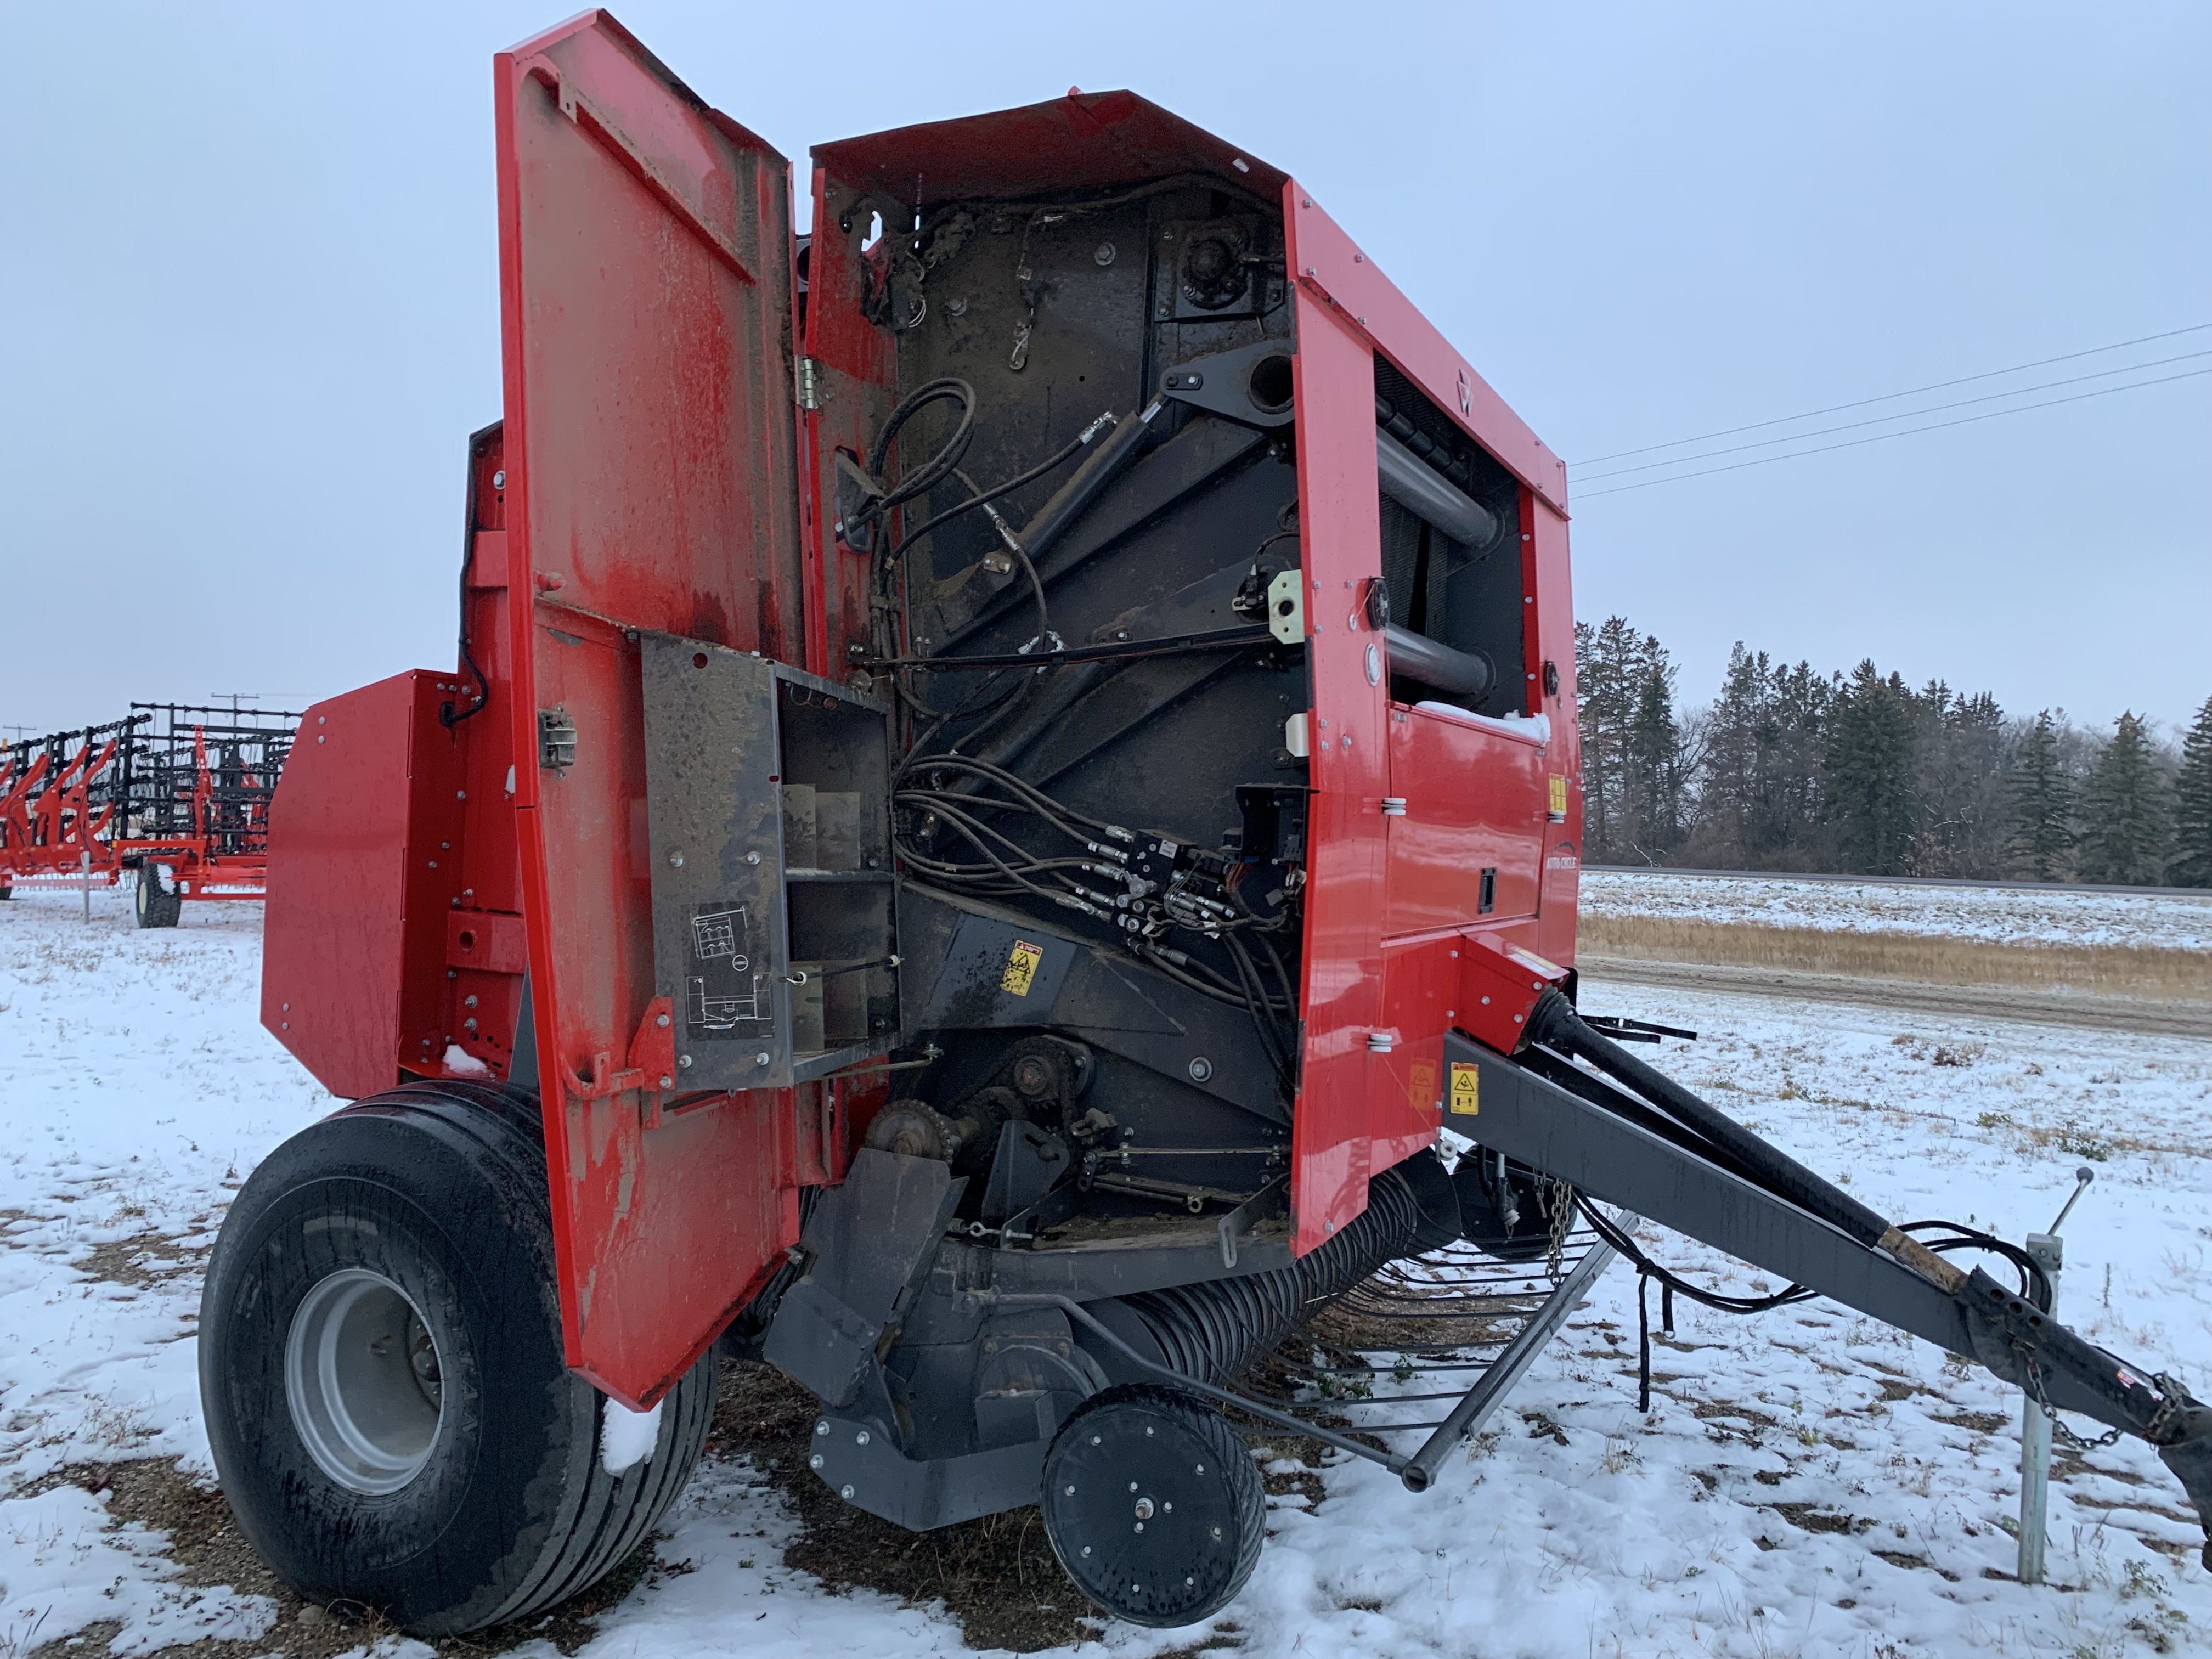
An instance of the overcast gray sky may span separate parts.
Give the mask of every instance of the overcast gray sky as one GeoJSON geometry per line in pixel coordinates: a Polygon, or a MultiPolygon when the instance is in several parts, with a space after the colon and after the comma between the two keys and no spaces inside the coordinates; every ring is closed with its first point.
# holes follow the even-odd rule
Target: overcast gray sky
{"type": "MultiPolygon", "coordinates": [[[[720,5],[634,0],[616,13],[696,89],[799,160],[813,142],[1085,90],[1129,86],[1297,174],[1555,448],[1577,461],[2212,322],[2212,5],[720,5]]],[[[0,122],[0,722],[46,727],[116,717],[125,702],[242,691],[294,705],[410,666],[450,667],[465,434],[499,412],[490,54],[560,17],[562,3],[381,3],[374,5],[10,7],[9,90],[0,122]]],[[[1675,651],[1686,702],[1709,698],[1733,641],[1838,669],[1860,659],[2103,724],[2127,706],[2177,723],[2212,693],[2212,375],[1796,459],[1601,496],[1662,472],[1591,478],[1653,455],[1575,468],[1577,610],[1588,620],[1621,611],[1675,651]]],[[[2209,330],[1807,422],[1818,428],[2212,349],[2209,330]]],[[[2015,398],[2030,403],[2212,367],[2211,355],[2015,398]]],[[[1762,429],[1666,453],[1697,454],[1773,435],[1762,429]]],[[[1676,471],[1775,454],[1757,448],[1676,471]]]]}

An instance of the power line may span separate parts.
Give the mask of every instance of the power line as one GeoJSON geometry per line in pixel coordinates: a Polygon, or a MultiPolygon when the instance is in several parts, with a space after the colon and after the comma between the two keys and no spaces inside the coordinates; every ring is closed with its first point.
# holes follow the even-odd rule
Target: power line
{"type": "Polygon", "coordinates": [[[1860,447],[1913,434],[1963,425],[2212,374],[2212,368],[2202,368],[2168,376],[1960,418],[1820,447],[1811,449],[1623,485],[1573,498],[1580,501],[1821,453],[1848,447],[1860,447]]]}
{"type": "Polygon", "coordinates": [[[1569,465],[1587,465],[1747,432],[1951,387],[2150,343],[2212,329],[2210,322],[2029,362],[1895,392],[1677,440],[1571,462],[1569,465]]]}
{"type": "Polygon", "coordinates": [[[2207,349],[2014,389],[2006,392],[1921,408],[1889,416],[1877,417],[1747,443],[1585,477],[1584,483],[1698,461],[1757,448],[1800,441],[1814,437],[2007,398],[2171,363],[2212,356],[2212,349],[2207,349]]]}

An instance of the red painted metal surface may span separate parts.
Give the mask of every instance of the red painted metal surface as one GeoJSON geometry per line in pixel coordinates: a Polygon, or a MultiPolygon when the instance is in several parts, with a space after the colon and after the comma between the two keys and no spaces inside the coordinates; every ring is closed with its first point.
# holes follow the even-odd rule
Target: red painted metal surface
{"type": "Polygon", "coordinates": [[[1370,1040],[1382,1027],[1382,933],[1386,894],[1382,805],[1388,788],[1385,692],[1365,674],[1364,649],[1380,637],[1367,628],[1359,597],[1365,581],[1381,572],[1372,349],[1309,289],[1296,292],[1297,468],[1311,691],[1310,853],[1304,945],[1304,1051],[1292,1127],[1295,1249],[1311,1250],[1364,1209],[1372,1164],[1369,1139],[1370,1099],[1386,1086],[1387,1069],[1370,1040]]]}
{"type": "Polygon", "coordinates": [[[498,56],[495,66],[505,410],[509,723],[522,884],[568,1361],[618,1400],[649,1404],[687,1368],[795,1237],[794,1105],[788,1091],[717,1097],[664,1114],[632,1043],[654,994],[639,659],[631,629],[656,629],[791,660],[803,649],[793,397],[787,352],[793,261],[787,163],[738,125],[705,106],[605,14],[592,12],[498,56]],[[574,764],[552,771],[536,763],[541,710],[574,722],[574,764]]]}
{"type": "Polygon", "coordinates": [[[1311,853],[1305,945],[1305,1052],[1293,1129],[1294,1248],[1310,1250],[1364,1208],[1370,1176],[1434,1140],[1443,1091],[1436,1079],[1444,1031],[1468,1018],[1454,962],[1511,940],[1571,961],[1581,809],[1563,465],[1293,179],[1283,186],[1289,266],[1297,282],[1298,453],[1313,685],[1311,853]],[[1370,363],[1379,353],[1522,483],[1524,713],[1549,717],[1542,743],[1389,702],[1359,665],[1370,635],[1353,599],[1381,571],[1370,363]],[[1492,909],[1480,909],[1480,870],[1496,870],[1492,909]],[[1402,800],[1404,814],[1382,814],[1385,795],[1402,800]]]}
{"type": "Polygon", "coordinates": [[[452,839],[456,830],[459,770],[454,745],[436,713],[446,693],[445,678],[416,670],[311,707],[270,809],[270,865],[277,893],[264,933],[261,1022],[333,1094],[358,1098],[400,1082],[403,1055],[415,1056],[424,1071],[444,1049],[435,965],[442,955],[452,839]]]}

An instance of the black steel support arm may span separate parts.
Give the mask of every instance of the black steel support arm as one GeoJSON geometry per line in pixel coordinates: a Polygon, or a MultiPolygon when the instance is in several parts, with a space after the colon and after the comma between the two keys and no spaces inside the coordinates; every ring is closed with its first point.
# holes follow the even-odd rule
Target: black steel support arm
{"type": "Polygon", "coordinates": [[[1601,1068],[1607,1078],[1583,1077],[1571,1091],[1524,1064],[1456,1036],[1447,1037],[1447,1060],[1480,1067],[1477,1115],[1455,1126],[1486,1147],[1698,1240],[1984,1365],[2057,1409],[2079,1413],[2150,1442],[2182,1482],[2208,1531],[2207,1565],[2212,1567],[2212,1413],[2169,1377],[2138,1371],[2084,1340],[1978,1270],[1969,1275],[1907,1238],[1879,1215],[1581,1022],[1564,1000],[1550,993],[1528,1022],[1534,1041],[1601,1068]],[[1651,1126],[1654,1108],[1691,1133],[1660,1133],[1651,1126]]]}

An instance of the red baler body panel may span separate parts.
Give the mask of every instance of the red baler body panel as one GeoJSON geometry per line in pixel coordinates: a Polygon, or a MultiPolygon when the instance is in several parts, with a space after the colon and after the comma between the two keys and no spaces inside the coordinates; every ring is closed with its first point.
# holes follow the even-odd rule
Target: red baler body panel
{"type": "Polygon", "coordinates": [[[1036,192],[1228,167],[1282,200],[1296,317],[1296,444],[1312,693],[1301,1074],[1291,1135],[1295,1249],[1310,1250],[1361,1212],[1370,1177],[1436,1139],[1444,1031],[1466,1026],[1467,953],[1487,935],[1570,963],[1581,820],[1563,467],[1292,179],[1131,94],[1094,94],[817,149],[806,309],[795,342],[788,165],[682,86],[610,17],[589,12],[495,60],[506,421],[474,446],[463,632],[476,673],[404,676],[313,710],[345,735],[297,750],[274,813],[266,1023],[336,1093],[362,1095],[410,1076],[507,1075],[526,982],[544,1101],[568,1361],[617,1399],[648,1405],[700,1354],[796,1240],[799,1188],[834,1180],[884,1079],[690,1097],[663,1081],[673,1063],[655,1008],[639,630],[681,635],[836,674],[869,636],[867,562],[836,533],[831,456],[866,450],[896,395],[888,333],[861,318],[862,238],[838,228],[854,204],[910,201],[917,168],[937,195],[1036,192]],[[1395,704],[1370,672],[1364,586],[1379,574],[1375,359],[1386,357],[1519,481],[1525,690],[1523,732],[1395,704]],[[793,349],[813,369],[805,412],[794,397],[793,349]],[[572,735],[573,757],[541,765],[555,728],[572,735]]]}

